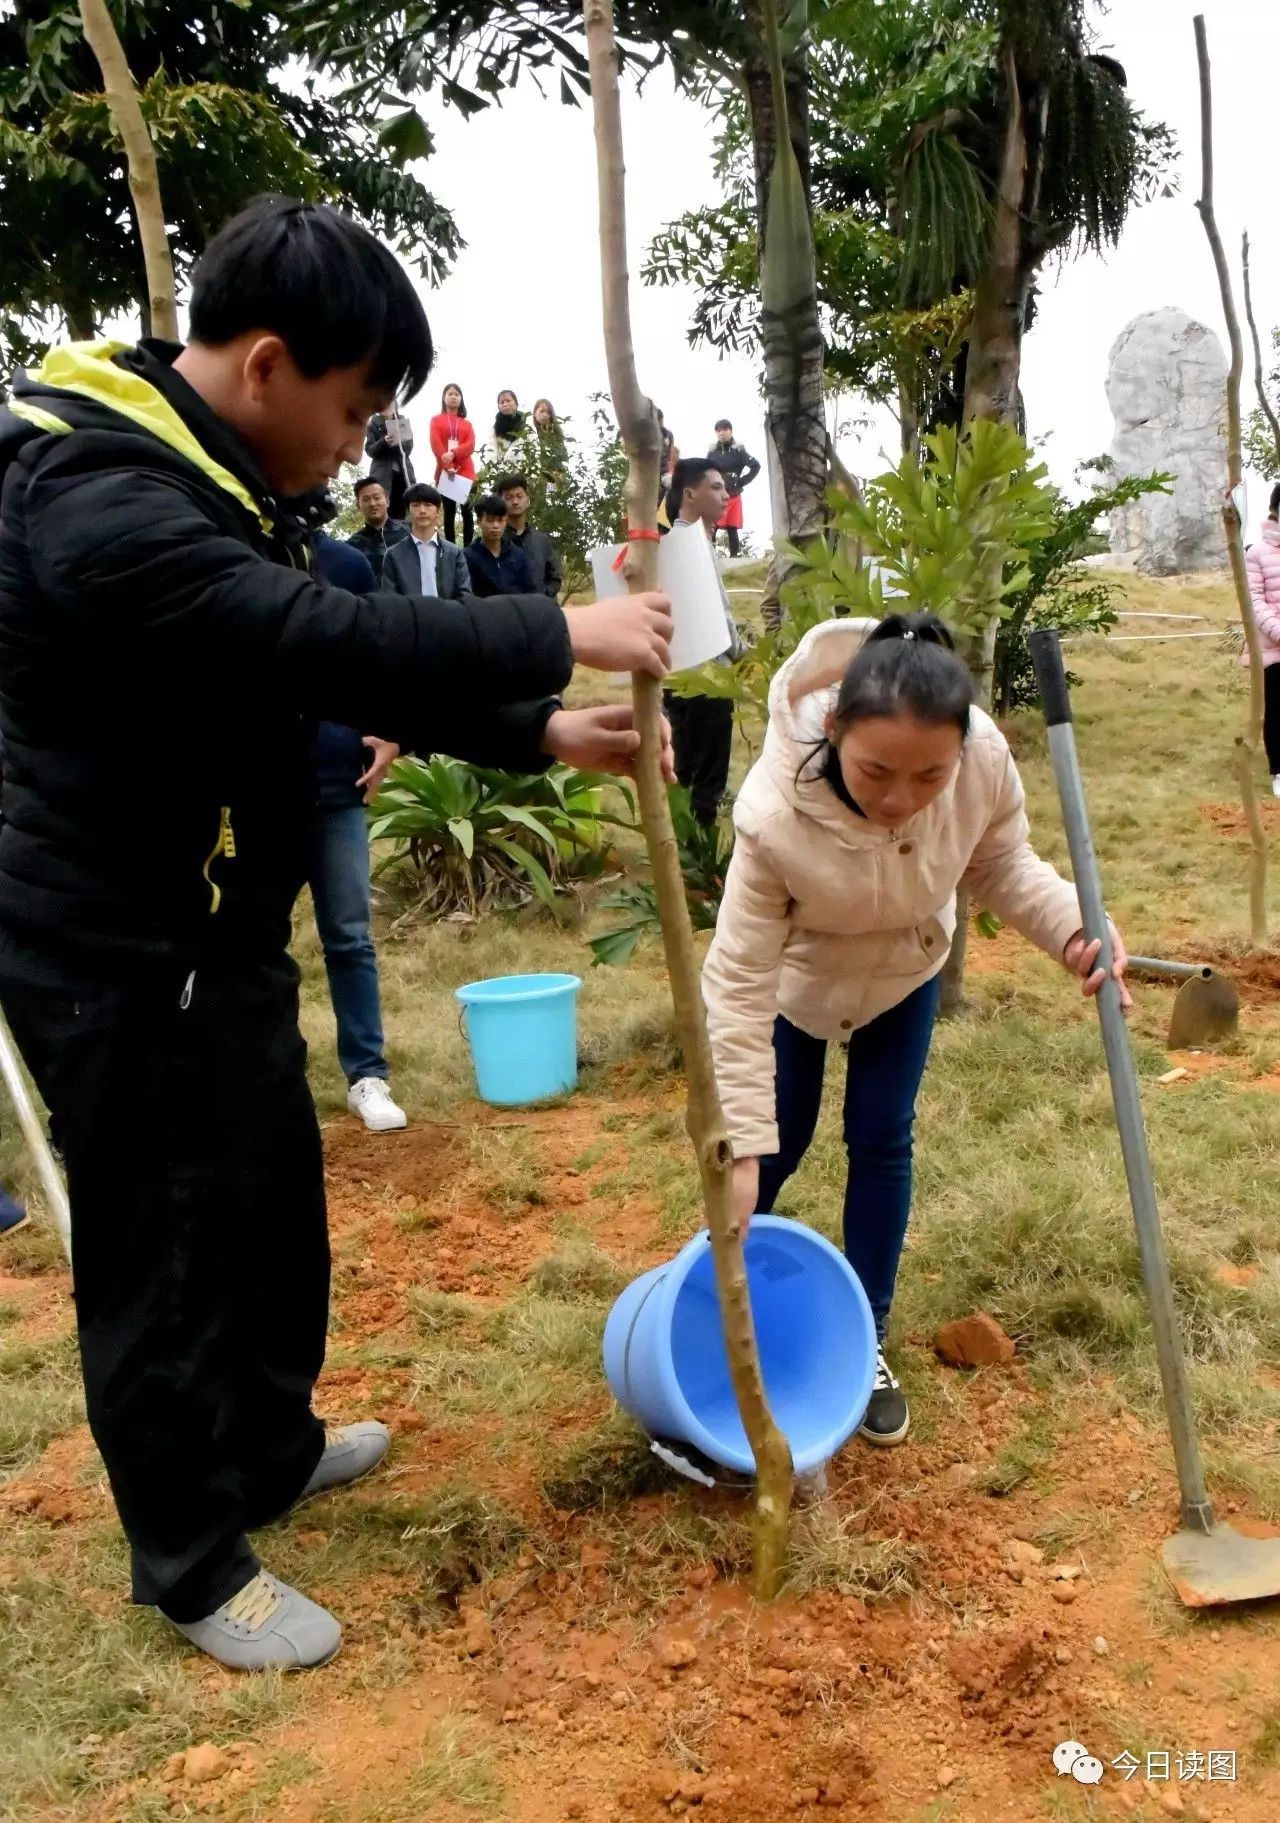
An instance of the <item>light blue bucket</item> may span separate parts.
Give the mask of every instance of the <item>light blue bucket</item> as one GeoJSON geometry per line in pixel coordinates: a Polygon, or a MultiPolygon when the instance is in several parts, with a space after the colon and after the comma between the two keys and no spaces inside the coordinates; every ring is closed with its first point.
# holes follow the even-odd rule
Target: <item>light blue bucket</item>
{"type": "Polygon", "coordinates": [[[571,1092],[577,1081],[577,998],[583,982],[574,975],[551,973],[501,977],[467,984],[454,991],[463,1008],[462,1022],[470,1044],[479,1097],[494,1106],[519,1107],[571,1092]]]}
{"type": "MultiPolygon", "coordinates": [[[[867,1410],[876,1372],[876,1328],[863,1287],[844,1256],[822,1236],[801,1223],[771,1215],[753,1216],[745,1245],[745,1260],[766,1393],[775,1419],[789,1440],[797,1474],[807,1473],[826,1463],[855,1431],[867,1410]]],[[[615,1398],[652,1436],[690,1443],[717,1464],[744,1474],[754,1473],[754,1460],[738,1413],[724,1342],[709,1239],[705,1231],[691,1240],[674,1260],[641,1276],[621,1294],[610,1313],[604,1336],[604,1368],[615,1398]]]]}

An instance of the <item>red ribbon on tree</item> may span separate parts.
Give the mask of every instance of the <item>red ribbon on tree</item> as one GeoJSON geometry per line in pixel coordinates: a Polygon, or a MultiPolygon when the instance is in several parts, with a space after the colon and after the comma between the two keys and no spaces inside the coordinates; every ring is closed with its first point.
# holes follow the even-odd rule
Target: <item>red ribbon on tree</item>
{"type": "Polygon", "coordinates": [[[643,541],[660,542],[661,534],[657,529],[635,528],[628,527],[627,532],[627,542],[621,548],[612,565],[613,572],[621,572],[625,564],[631,541],[643,541]]]}

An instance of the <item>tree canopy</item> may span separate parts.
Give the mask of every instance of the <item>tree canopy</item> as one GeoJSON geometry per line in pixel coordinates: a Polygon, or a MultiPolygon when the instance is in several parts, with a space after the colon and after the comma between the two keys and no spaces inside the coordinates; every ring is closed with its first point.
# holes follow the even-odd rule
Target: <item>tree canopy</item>
{"type": "MultiPolygon", "coordinates": [[[[347,93],[321,68],[298,61],[304,47],[292,9],[258,0],[206,0],[177,9],[159,0],[132,0],[113,10],[156,149],[175,269],[184,275],[220,222],[255,194],[271,189],[340,202],[434,278],[446,268],[462,244],[452,217],[405,166],[432,150],[426,129],[408,139],[380,99],[347,93]]],[[[61,0],[17,0],[0,20],[0,357],[24,361],[61,329],[87,336],[105,316],[138,310],[146,292],[124,161],[74,7],[61,0]]]]}

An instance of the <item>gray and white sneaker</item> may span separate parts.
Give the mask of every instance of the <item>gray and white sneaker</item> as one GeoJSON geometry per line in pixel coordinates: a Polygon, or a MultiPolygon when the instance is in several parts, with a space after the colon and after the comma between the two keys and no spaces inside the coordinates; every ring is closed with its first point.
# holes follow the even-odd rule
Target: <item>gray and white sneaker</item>
{"type": "Polygon", "coordinates": [[[879,1346],[877,1352],[877,1372],[868,1407],[858,1431],[864,1439],[881,1446],[891,1446],[901,1443],[908,1434],[910,1419],[908,1403],[898,1381],[888,1366],[883,1347],[879,1346]]]}
{"type": "Polygon", "coordinates": [[[390,1432],[384,1424],[376,1421],[361,1421],[327,1431],[325,1448],[314,1471],[295,1504],[300,1504],[330,1490],[353,1483],[373,1472],[385,1458],[390,1444],[390,1432]]]}
{"type": "Polygon", "coordinates": [[[265,1571],[259,1571],[237,1594],[206,1618],[190,1623],[171,1623],[202,1651],[233,1670],[261,1670],[271,1668],[297,1670],[318,1667],[330,1661],[341,1648],[342,1630],[334,1615],[265,1571]]]}

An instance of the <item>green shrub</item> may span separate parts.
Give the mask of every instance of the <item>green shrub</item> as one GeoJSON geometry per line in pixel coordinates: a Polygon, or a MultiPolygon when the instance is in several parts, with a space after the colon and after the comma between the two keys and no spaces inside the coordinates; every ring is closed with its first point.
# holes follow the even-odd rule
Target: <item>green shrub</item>
{"type": "MultiPolygon", "coordinates": [[[[435,917],[460,910],[474,914],[497,905],[518,903],[532,895],[548,906],[571,878],[598,873],[604,862],[609,826],[631,827],[631,822],[603,811],[603,791],[614,780],[557,764],[541,775],[515,775],[475,767],[443,755],[428,759],[404,758],[395,762],[370,813],[370,839],[395,843],[394,851],[379,863],[374,874],[405,860],[412,868],[421,905],[435,917]]],[[[635,807],[626,787],[619,787],[633,816],[635,807]]]]}

